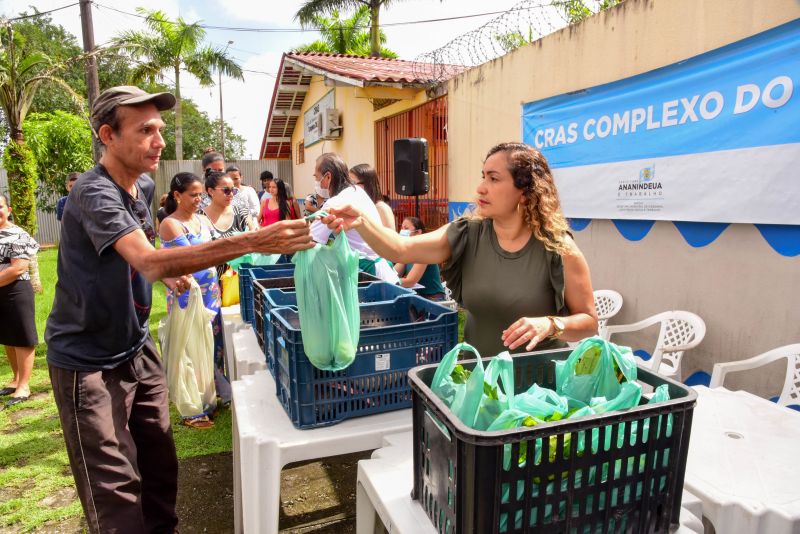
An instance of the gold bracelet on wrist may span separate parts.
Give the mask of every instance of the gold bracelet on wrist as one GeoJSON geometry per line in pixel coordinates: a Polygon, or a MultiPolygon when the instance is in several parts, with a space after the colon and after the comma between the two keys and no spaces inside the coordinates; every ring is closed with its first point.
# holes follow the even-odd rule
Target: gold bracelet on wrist
{"type": "Polygon", "coordinates": [[[547,318],[550,322],[553,328],[553,333],[547,339],[558,339],[563,333],[566,327],[564,322],[562,318],[555,316],[547,316],[547,318]]]}

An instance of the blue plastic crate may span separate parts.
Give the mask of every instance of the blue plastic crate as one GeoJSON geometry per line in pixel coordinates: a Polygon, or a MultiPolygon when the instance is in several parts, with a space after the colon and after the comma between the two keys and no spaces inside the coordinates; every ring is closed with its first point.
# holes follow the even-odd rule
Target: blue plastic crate
{"type": "MultiPolygon", "coordinates": [[[[265,289],[261,298],[262,304],[260,308],[262,331],[257,331],[257,337],[262,336],[258,339],[267,358],[268,367],[274,375],[274,365],[275,359],[273,343],[273,331],[270,317],[270,313],[273,309],[289,307],[297,310],[297,295],[294,288],[278,289],[265,289]]],[[[361,304],[390,302],[403,295],[414,295],[413,290],[383,281],[373,282],[365,280],[359,281],[358,294],[358,302],[361,304]]],[[[254,307],[259,308],[256,297],[254,307]]],[[[253,313],[258,313],[259,309],[255,309],[253,313]]],[[[257,317],[256,326],[259,322],[257,317]]]]}
{"type": "MultiPolygon", "coordinates": [[[[253,326],[259,345],[264,353],[267,361],[267,365],[274,377],[274,352],[271,348],[272,338],[272,328],[268,321],[264,321],[265,307],[264,298],[267,291],[276,290],[282,290],[294,293],[295,287],[294,278],[279,278],[257,279],[252,282],[253,296],[253,326]]],[[[381,281],[376,277],[367,273],[359,272],[358,283],[359,288],[381,281]]],[[[291,306],[296,307],[296,296],[291,306]]],[[[269,306],[268,313],[274,306],[269,306]]],[[[393,286],[399,289],[405,289],[397,286],[393,286]]],[[[389,298],[381,300],[394,300],[389,298]]],[[[408,289],[404,293],[410,292],[408,289]]]]}
{"type": "Polygon", "coordinates": [[[247,267],[248,264],[243,264],[238,273],[239,278],[240,311],[243,321],[253,324],[253,301],[252,280],[257,279],[282,278],[293,278],[294,272],[294,264],[279,264],[268,266],[247,267]]]}
{"type": "Polygon", "coordinates": [[[439,362],[445,353],[457,343],[458,327],[458,313],[449,308],[415,295],[406,295],[388,303],[360,305],[361,319],[360,337],[355,360],[347,369],[335,372],[319,370],[311,365],[304,351],[298,312],[290,308],[276,308],[271,315],[273,328],[277,395],[294,426],[301,429],[325,426],[350,418],[411,407],[412,395],[407,376],[408,369],[419,365],[439,362]]]}

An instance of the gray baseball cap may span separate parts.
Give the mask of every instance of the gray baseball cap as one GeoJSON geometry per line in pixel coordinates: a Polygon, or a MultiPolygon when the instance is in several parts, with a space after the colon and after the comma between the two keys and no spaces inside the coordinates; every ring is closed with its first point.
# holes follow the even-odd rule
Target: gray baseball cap
{"type": "Polygon", "coordinates": [[[98,121],[104,118],[114,109],[118,106],[129,105],[138,105],[146,103],[153,103],[159,111],[163,111],[171,109],[176,105],[176,97],[169,92],[153,93],[149,93],[135,86],[118,86],[107,89],[101,93],[94,104],[91,120],[93,127],[97,130],[99,127],[98,121]]]}

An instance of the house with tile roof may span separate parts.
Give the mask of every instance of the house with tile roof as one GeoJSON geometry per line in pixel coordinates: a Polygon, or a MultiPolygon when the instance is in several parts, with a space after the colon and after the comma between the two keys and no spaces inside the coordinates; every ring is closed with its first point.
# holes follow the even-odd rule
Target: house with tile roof
{"type": "MultiPolygon", "coordinates": [[[[413,214],[414,199],[396,195],[394,184],[393,141],[400,138],[423,137],[428,140],[430,184],[430,192],[421,198],[421,217],[435,227],[447,221],[447,100],[442,85],[431,80],[442,80],[441,66],[396,59],[320,53],[286,53],[282,57],[268,116],[260,153],[262,159],[292,160],[292,180],[296,198],[301,199],[313,191],[313,174],[316,157],[325,152],[335,152],[341,155],[350,167],[362,163],[368,163],[376,168],[380,177],[382,192],[390,197],[399,222],[405,214],[413,214]]],[[[448,72],[455,73],[464,69],[447,65],[448,72]]]]}

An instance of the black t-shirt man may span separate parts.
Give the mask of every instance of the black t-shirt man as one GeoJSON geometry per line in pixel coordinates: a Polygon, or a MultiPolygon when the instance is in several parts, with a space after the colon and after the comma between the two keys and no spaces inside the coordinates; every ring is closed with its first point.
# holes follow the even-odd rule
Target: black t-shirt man
{"type": "Polygon", "coordinates": [[[157,250],[153,247],[154,233],[150,209],[155,183],[143,173],[156,171],[165,142],[161,133],[165,125],[159,113],[175,106],[176,98],[168,93],[149,94],[134,86],[110,87],[95,100],[91,124],[105,148],[100,165],[80,177],[71,192],[62,221],[55,302],[46,329],[50,377],[71,468],[90,532],[173,532],[178,521],[175,511],[178,469],[168,407],[167,386],[161,359],[148,330],[153,281],[160,279],[180,294],[191,286],[186,273],[224,262],[249,251],[286,253],[311,247],[312,243],[305,222],[283,221],[263,230],[191,247],[157,250]]]}
{"type": "Polygon", "coordinates": [[[61,238],[57,269],[58,277],[53,308],[48,320],[45,335],[48,348],[47,358],[49,365],[77,371],[112,369],[130,358],[141,348],[148,336],[148,323],[152,298],[152,285],[114,249],[113,244],[121,237],[140,228],[152,239],[154,235],[150,209],[154,191],[154,182],[146,175],[141,175],[136,183],[138,199],[134,198],[112,180],[101,164],[80,176],[73,188],[62,219],[61,238]]]}

